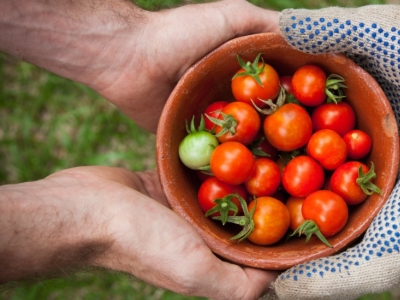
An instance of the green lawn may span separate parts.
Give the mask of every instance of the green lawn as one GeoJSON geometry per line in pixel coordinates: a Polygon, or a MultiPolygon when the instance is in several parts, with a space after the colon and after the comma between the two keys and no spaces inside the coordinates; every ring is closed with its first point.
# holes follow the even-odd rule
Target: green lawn
{"type": "MultiPolygon", "coordinates": [[[[0,53],[0,184],[13,183],[40,179],[58,170],[81,165],[96,165],[119,166],[134,170],[143,170],[155,167],[155,137],[141,129],[93,91],[81,85],[56,76],[24,62],[20,62],[0,53]]],[[[88,271],[77,273],[61,279],[44,280],[38,283],[9,284],[0,288],[0,299],[26,300],[49,299],[87,299],[151,299],[176,300],[201,299],[194,297],[187,297],[155,288],[124,274],[104,271],[88,271]]],[[[251,2],[259,6],[280,9],[291,7],[299,7],[314,8],[334,5],[351,6],[384,3],[384,1],[362,0],[345,1],[309,0],[300,1],[284,0],[269,1],[265,0],[252,0],[251,2]]],[[[138,5],[151,10],[177,5],[190,1],[172,0],[137,0],[138,5]]],[[[383,294],[366,296],[359,298],[364,300],[379,299],[394,299],[389,292],[383,294]]]]}

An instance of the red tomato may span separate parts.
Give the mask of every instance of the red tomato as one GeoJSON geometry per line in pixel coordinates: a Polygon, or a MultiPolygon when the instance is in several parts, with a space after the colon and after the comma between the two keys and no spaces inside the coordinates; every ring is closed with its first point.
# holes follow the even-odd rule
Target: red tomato
{"type": "Polygon", "coordinates": [[[303,155],[293,158],[287,165],[283,172],[282,177],[282,183],[285,190],[291,195],[297,197],[305,197],[311,193],[321,188],[324,183],[324,179],[325,177],[323,169],[320,164],[310,157],[308,156],[303,155]]]}
{"type": "Polygon", "coordinates": [[[289,212],[285,205],[280,201],[272,197],[260,197],[251,202],[248,207],[249,212],[256,206],[253,216],[254,226],[254,231],[247,237],[250,241],[258,245],[270,245],[277,242],[284,237],[289,227],[290,221],[290,217],[289,212]]]}
{"type": "Polygon", "coordinates": [[[309,156],[313,158],[321,164],[324,169],[329,170],[333,170],[340,166],[340,165],[344,163],[347,157],[347,149],[346,144],[339,134],[332,130],[328,129],[323,129],[314,133],[311,137],[307,145],[306,151],[309,156]]]}
{"type": "Polygon", "coordinates": [[[371,149],[372,145],[372,140],[370,136],[364,131],[358,129],[354,129],[346,133],[343,137],[343,139],[346,143],[348,156],[350,159],[357,160],[361,159],[368,155],[371,149]]]}
{"type": "MultiPolygon", "coordinates": [[[[232,92],[234,97],[237,101],[244,102],[248,104],[253,105],[252,100],[256,106],[261,108],[267,105],[258,99],[269,100],[269,99],[274,100],[278,96],[280,89],[279,80],[279,76],[275,69],[271,66],[269,64],[265,64],[263,69],[258,75],[261,85],[250,75],[245,75],[237,76],[237,75],[246,71],[243,67],[236,74],[232,81],[231,86],[232,92]]],[[[259,63],[254,66],[262,67],[262,63],[259,63]]]]}
{"type": "Polygon", "coordinates": [[[222,121],[221,125],[217,124],[214,128],[216,136],[221,143],[229,141],[234,141],[239,142],[245,145],[249,144],[254,140],[260,129],[261,123],[259,115],[255,108],[248,104],[243,102],[233,102],[228,104],[222,109],[218,119],[222,121]]]}
{"type": "Polygon", "coordinates": [[[290,216],[290,229],[294,231],[295,230],[305,221],[303,216],[302,213],[302,205],[305,199],[304,197],[296,197],[290,196],[287,200],[285,204],[289,212],[290,216]]]}
{"type": "Polygon", "coordinates": [[[219,179],[227,183],[234,185],[238,185],[243,183],[251,177],[255,167],[255,160],[250,150],[242,144],[237,142],[226,142],[217,146],[211,155],[210,164],[211,172],[219,179]]]}
{"type": "Polygon", "coordinates": [[[361,203],[366,199],[368,195],[364,192],[360,186],[356,181],[358,177],[359,168],[361,167],[365,175],[370,169],[364,164],[360,162],[356,161],[349,161],[337,168],[332,175],[330,182],[331,190],[341,196],[345,200],[347,204],[351,205],[355,205],[361,203]]]}
{"type": "MultiPolygon", "coordinates": [[[[237,193],[245,199],[247,198],[247,194],[244,187],[241,185],[231,185],[224,182],[214,177],[210,177],[203,182],[199,189],[198,194],[198,202],[203,212],[205,213],[216,206],[216,202],[213,202],[217,199],[221,199],[231,194],[237,193]]],[[[239,201],[237,197],[234,197],[230,200],[237,206],[238,210],[237,215],[241,215],[243,211],[239,201]]],[[[221,215],[217,212],[209,216],[211,217],[221,215]]],[[[233,211],[229,210],[229,215],[233,215],[233,211]]]]}
{"type": "Polygon", "coordinates": [[[270,196],[277,192],[281,182],[280,170],[278,166],[275,162],[270,159],[266,158],[260,158],[255,160],[255,169],[253,173],[249,179],[244,183],[244,185],[249,194],[257,197],[266,196],[270,196]]]}
{"type": "Polygon", "coordinates": [[[308,195],[304,201],[302,207],[302,213],[305,220],[311,220],[315,222],[323,236],[327,238],[332,236],[339,232],[344,227],[347,222],[348,216],[348,208],[346,203],[342,197],[331,191],[325,190],[319,190],[308,195]]]}
{"type": "Polygon", "coordinates": [[[343,136],[347,132],[355,128],[356,119],[355,112],[349,104],[345,102],[339,102],[338,104],[330,103],[326,103],[316,107],[311,116],[313,126],[313,130],[316,131],[323,129],[330,129],[336,131],[339,135],[343,136]]]}
{"type": "Polygon", "coordinates": [[[281,76],[280,79],[280,83],[281,85],[285,90],[287,94],[293,94],[292,83],[292,76],[281,76]]]}
{"type": "Polygon", "coordinates": [[[204,111],[204,115],[205,115],[204,119],[205,123],[205,129],[211,132],[215,125],[208,117],[217,118],[218,118],[223,107],[227,105],[230,102],[226,101],[218,101],[210,104],[204,111]]]}
{"type": "Polygon", "coordinates": [[[292,77],[292,84],[293,94],[298,101],[302,104],[308,106],[316,106],[321,104],[326,100],[325,87],[327,77],[323,69],[315,65],[304,65],[295,71],[292,77]]]}
{"type": "Polygon", "coordinates": [[[299,105],[292,103],[288,103],[279,108],[277,111],[265,118],[263,126],[265,136],[272,145],[279,150],[289,152],[306,145],[312,133],[312,124],[310,116],[304,108],[299,105]]]}

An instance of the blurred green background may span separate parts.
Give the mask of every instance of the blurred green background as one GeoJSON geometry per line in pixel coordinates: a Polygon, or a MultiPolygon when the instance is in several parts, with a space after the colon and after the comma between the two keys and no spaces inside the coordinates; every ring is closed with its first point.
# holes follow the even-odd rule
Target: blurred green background
{"type": "MultiPolygon", "coordinates": [[[[93,91],[81,85],[59,77],[26,63],[18,61],[0,52],[0,184],[14,183],[40,179],[58,170],[81,165],[103,165],[124,167],[133,170],[143,170],[155,167],[155,136],[147,133],[141,129],[93,91]]],[[[169,291],[158,289],[137,280],[125,274],[105,271],[82,271],[64,278],[47,280],[36,283],[16,283],[0,286],[0,299],[26,300],[49,299],[86,299],[152,299],[175,300],[202,299],[195,297],[186,297],[169,291]]],[[[335,5],[340,6],[360,6],[370,4],[382,4],[386,2],[382,0],[351,0],[347,1],[309,0],[251,0],[255,5],[280,10],[287,8],[317,8],[335,5]]],[[[137,5],[149,10],[154,10],[189,3],[207,1],[163,0],[136,0],[137,5]]],[[[387,292],[377,295],[365,295],[359,299],[365,300],[378,299],[400,299],[396,292],[387,292]]]]}

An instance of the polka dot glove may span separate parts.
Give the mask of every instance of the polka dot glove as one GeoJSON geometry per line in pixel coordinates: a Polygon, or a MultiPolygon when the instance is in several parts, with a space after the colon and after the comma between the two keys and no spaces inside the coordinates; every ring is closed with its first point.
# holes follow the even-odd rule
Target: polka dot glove
{"type": "MultiPolygon", "coordinates": [[[[390,101],[394,110],[398,125],[400,120],[400,5],[384,5],[380,6],[367,6],[359,8],[342,8],[334,7],[317,10],[284,10],[280,17],[280,29],[287,42],[295,48],[308,53],[335,52],[340,52],[345,54],[370,73],[380,84],[390,101]]],[[[282,274],[274,284],[275,293],[281,299],[337,299],[346,300],[355,299],[361,295],[368,293],[376,293],[389,290],[398,285],[400,280],[400,185],[398,181],[388,201],[368,229],[361,243],[338,255],[319,259],[293,267],[282,274]]],[[[273,295],[269,295],[265,299],[273,299],[273,295]]]]}

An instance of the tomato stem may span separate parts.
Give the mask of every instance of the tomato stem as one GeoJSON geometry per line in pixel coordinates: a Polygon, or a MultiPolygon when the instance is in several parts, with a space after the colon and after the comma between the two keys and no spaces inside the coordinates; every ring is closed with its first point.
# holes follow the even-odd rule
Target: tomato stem
{"type": "MultiPolygon", "coordinates": [[[[251,211],[248,211],[248,207],[246,202],[240,195],[236,193],[234,197],[238,197],[239,200],[243,210],[244,215],[242,216],[228,216],[226,222],[227,222],[239,225],[243,227],[243,229],[236,235],[230,238],[232,240],[238,240],[239,242],[245,239],[254,231],[254,226],[255,228],[253,217],[256,206],[256,205],[253,207],[251,211]]],[[[221,220],[222,222],[222,215],[220,216],[213,217],[214,220],[221,220]]]]}
{"type": "Polygon", "coordinates": [[[271,99],[265,100],[259,98],[258,100],[266,104],[269,108],[260,109],[254,102],[252,98],[251,100],[253,105],[257,111],[261,113],[266,115],[270,115],[277,111],[277,110],[285,104],[286,94],[285,90],[281,85],[280,90],[276,103],[274,103],[271,99]]]}
{"type": "Polygon", "coordinates": [[[258,139],[257,139],[248,145],[248,147],[253,154],[258,156],[265,157],[270,157],[272,156],[262,150],[257,148],[257,147],[261,145],[261,143],[266,139],[264,136],[258,139]]]}
{"type": "Polygon", "coordinates": [[[346,97],[343,91],[343,89],[344,89],[348,87],[344,84],[345,80],[343,77],[336,74],[332,74],[330,75],[329,75],[326,81],[325,88],[325,92],[327,96],[327,103],[337,103],[341,102],[344,97],[346,97]]]}
{"type": "Polygon", "coordinates": [[[262,64],[259,68],[259,62],[260,58],[263,53],[259,53],[255,59],[253,63],[249,62],[245,63],[239,55],[237,55],[237,59],[241,67],[244,71],[239,73],[237,73],[233,76],[232,80],[240,76],[251,76],[259,85],[263,87],[263,85],[259,77],[259,74],[263,71],[265,67],[265,63],[263,59],[261,57],[262,64]]]}
{"type": "Polygon", "coordinates": [[[302,234],[306,235],[306,242],[307,244],[313,234],[314,234],[327,246],[332,248],[331,244],[328,241],[323,235],[320,230],[318,226],[314,221],[310,220],[306,220],[290,235],[292,236],[298,233],[300,237],[302,234]]]}
{"type": "MultiPolygon", "coordinates": [[[[231,211],[233,211],[234,217],[238,212],[238,208],[235,203],[232,202],[232,198],[239,196],[236,192],[235,194],[230,194],[222,198],[219,198],[215,200],[214,201],[216,205],[212,208],[206,212],[205,216],[207,217],[215,213],[220,213],[219,217],[223,225],[227,222],[229,213],[231,211]]],[[[212,219],[217,218],[216,216],[212,219]]]]}
{"type": "Polygon", "coordinates": [[[221,131],[217,134],[214,135],[217,137],[219,137],[227,133],[234,135],[236,134],[236,128],[238,123],[236,119],[230,114],[227,115],[222,112],[219,113],[222,117],[222,119],[211,117],[207,115],[206,116],[208,119],[216,125],[222,127],[221,131]]]}
{"type": "Polygon", "coordinates": [[[195,116],[193,116],[191,120],[190,127],[189,126],[187,120],[186,121],[186,130],[188,134],[190,134],[197,131],[205,131],[205,124],[204,117],[202,114],[200,118],[200,123],[198,128],[196,131],[195,122],[195,116]]]}
{"type": "Polygon", "coordinates": [[[371,168],[365,175],[360,165],[358,172],[358,177],[356,180],[357,183],[361,188],[365,194],[370,195],[377,193],[381,196],[382,192],[379,187],[372,183],[371,180],[375,178],[376,174],[374,170],[374,165],[372,161],[371,164],[371,168]]]}

